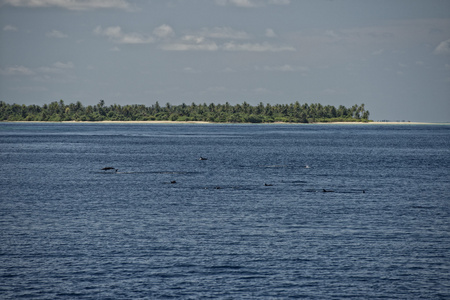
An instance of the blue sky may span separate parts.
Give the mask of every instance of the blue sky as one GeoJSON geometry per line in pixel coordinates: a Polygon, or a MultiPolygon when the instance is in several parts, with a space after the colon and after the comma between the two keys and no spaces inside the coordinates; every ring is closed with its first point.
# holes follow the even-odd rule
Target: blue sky
{"type": "Polygon", "coordinates": [[[450,121],[450,1],[444,0],[171,0],[164,1],[94,0],[0,0],[0,100],[10,103],[41,105],[62,99],[67,103],[80,101],[84,104],[97,104],[102,98],[106,105],[121,104],[188,103],[259,103],[315,103],[350,106],[364,103],[373,120],[402,120],[439,122],[450,121]]]}

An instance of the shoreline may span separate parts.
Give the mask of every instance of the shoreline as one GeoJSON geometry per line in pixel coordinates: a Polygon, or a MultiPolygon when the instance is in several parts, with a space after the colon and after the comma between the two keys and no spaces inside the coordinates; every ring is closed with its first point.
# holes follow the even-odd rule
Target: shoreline
{"type": "Polygon", "coordinates": [[[400,122],[392,121],[384,122],[374,121],[372,122],[332,122],[326,123],[328,122],[316,123],[310,123],[313,124],[358,124],[377,125],[450,125],[450,123],[440,122],[432,123],[434,122],[400,122]]]}
{"type": "Polygon", "coordinates": [[[0,123],[4,122],[5,123],[65,123],[84,124],[82,123],[91,124],[231,124],[264,124],[268,125],[273,124],[280,124],[303,125],[328,125],[326,124],[335,125],[390,125],[450,125],[450,123],[442,122],[433,123],[431,122],[382,122],[375,121],[369,122],[325,122],[303,123],[276,122],[270,123],[219,123],[203,121],[167,121],[169,120],[159,121],[154,120],[152,121],[58,121],[1,121],[0,123]]]}

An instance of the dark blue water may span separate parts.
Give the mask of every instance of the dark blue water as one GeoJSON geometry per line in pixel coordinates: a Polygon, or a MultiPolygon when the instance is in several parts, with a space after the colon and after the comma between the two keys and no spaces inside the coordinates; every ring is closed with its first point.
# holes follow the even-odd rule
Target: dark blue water
{"type": "Polygon", "coordinates": [[[0,123],[0,299],[26,298],[39,299],[67,298],[98,299],[194,299],[198,298],[251,299],[273,298],[336,299],[450,299],[450,126],[304,125],[212,125],[0,123]],[[99,170],[109,166],[118,168],[118,172],[99,170]]]}

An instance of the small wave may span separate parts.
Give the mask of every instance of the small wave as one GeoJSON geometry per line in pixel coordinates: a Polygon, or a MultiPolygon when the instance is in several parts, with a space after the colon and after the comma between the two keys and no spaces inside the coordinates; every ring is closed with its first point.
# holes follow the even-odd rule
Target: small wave
{"type": "Polygon", "coordinates": [[[92,173],[99,174],[111,175],[118,174],[157,174],[176,175],[187,175],[200,174],[200,172],[190,171],[119,171],[115,172],[101,171],[96,171],[92,173]]]}
{"type": "Polygon", "coordinates": [[[226,269],[241,269],[244,267],[237,265],[220,265],[216,266],[211,266],[207,268],[212,269],[221,269],[219,270],[226,269]]]}
{"type": "Polygon", "coordinates": [[[184,175],[195,174],[199,174],[199,172],[189,171],[155,171],[157,172],[153,172],[151,173],[165,174],[169,174],[184,175]]]}
{"type": "MultiPolygon", "coordinates": [[[[210,186],[204,186],[200,187],[201,189],[208,190],[253,190],[254,188],[254,186],[225,186],[217,185],[214,185],[210,186]]],[[[192,187],[192,189],[198,189],[199,187],[195,186],[197,187],[192,187]]],[[[262,187],[264,187],[263,185],[262,187]]]]}
{"type": "Polygon", "coordinates": [[[285,168],[288,166],[286,165],[263,165],[259,167],[268,168],[285,168]]]}
{"type": "Polygon", "coordinates": [[[284,183],[301,184],[305,184],[308,182],[306,181],[299,180],[295,180],[293,181],[281,181],[284,183]]]}
{"type": "Polygon", "coordinates": [[[306,192],[315,192],[326,193],[345,194],[360,194],[367,193],[367,191],[365,190],[343,190],[325,189],[307,189],[303,191],[306,192]]]}
{"type": "Polygon", "coordinates": [[[92,172],[96,174],[109,175],[115,175],[119,173],[120,172],[108,172],[102,171],[98,171],[96,172],[92,172]]]}
{"type": "Polygon", "coordinates": [[[434,209],[437,207],[430,206],[414,205],[412,205],[411,208],[416,209],[434,209]]]}
{"type": "Polygon", "coordinates": [[[343,194],[348,193],[346,194],[355,193],[366,193],[367,191],[363,189],[357,189],[359,190],[353,189],[355,190],[348,190],[340,191],[336,191],[334,192],[341,193],[345,193],[343,194]]]}

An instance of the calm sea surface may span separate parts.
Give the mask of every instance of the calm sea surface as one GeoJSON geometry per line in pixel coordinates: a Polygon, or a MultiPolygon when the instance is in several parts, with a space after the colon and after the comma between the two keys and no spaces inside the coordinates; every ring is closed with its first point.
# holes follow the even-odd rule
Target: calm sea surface
{"type": "Polygon", "coordinates": [[[450,126],[396,125],[231,125],[0,123],[0,298],[65,299],[178,299],[215,298],[234,299],[293,298],[316,299],[450,299],[450,126]],[[115,167],[118,171],[101,171],[105,167],[115,167]]]}

